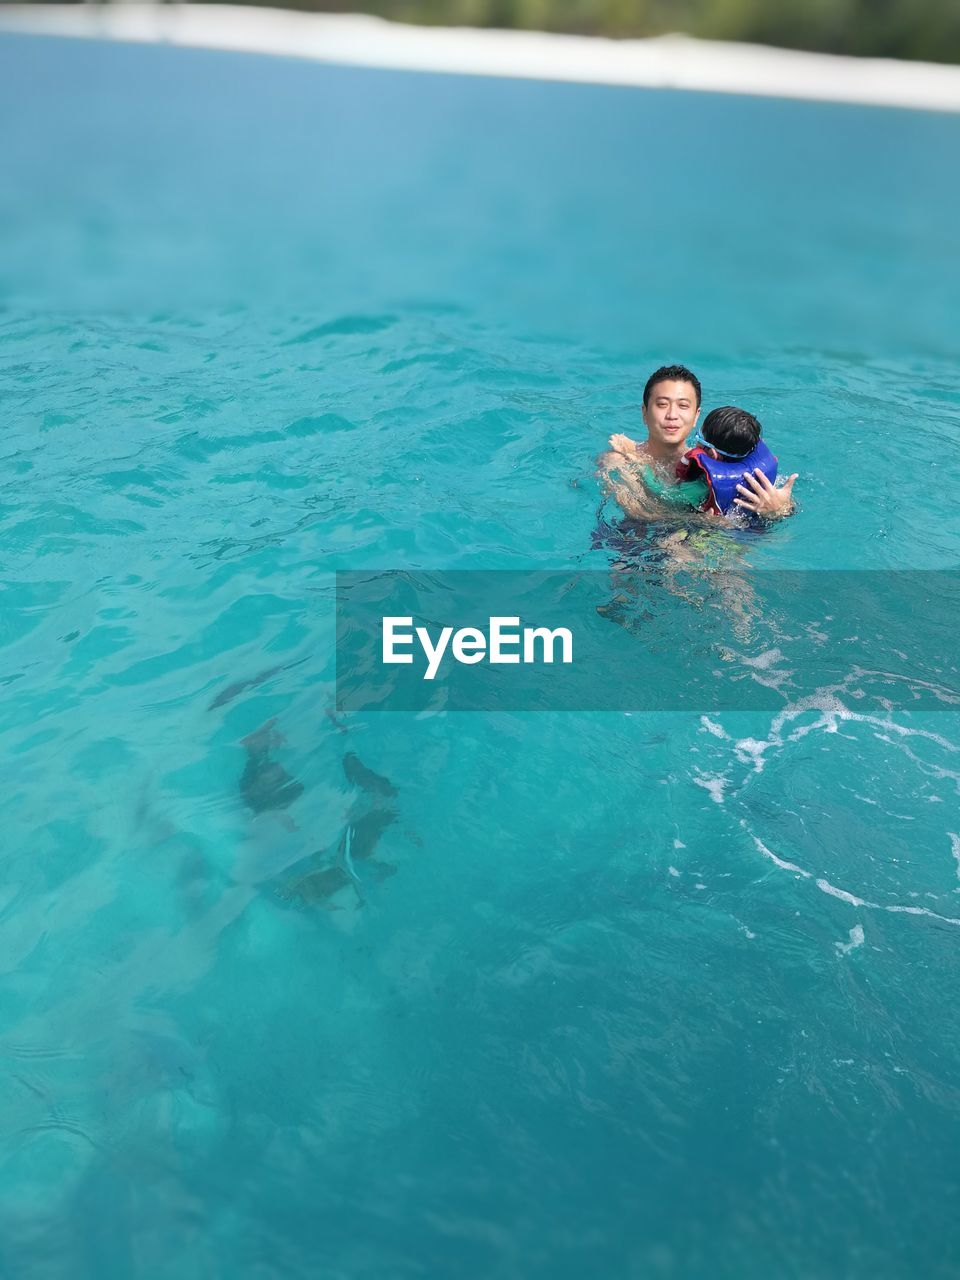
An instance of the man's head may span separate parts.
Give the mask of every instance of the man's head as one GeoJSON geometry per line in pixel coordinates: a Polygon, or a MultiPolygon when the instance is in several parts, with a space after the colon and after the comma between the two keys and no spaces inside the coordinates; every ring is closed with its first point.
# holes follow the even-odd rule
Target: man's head
{"type": "Polygon", "coordinates": [[[728,459],[741,459],[753,451],[761,438],[762,428],[756,417],[747,411],[733,406],[715,408],[706,416],[700,430],[700,439],[717,454],[728,459]]]}
{"type": "Polygon", "coordinates": [[[666,457],[681,452],[684,442],[694,427],[700,412],[701,396],[700,382],[690,370],[681,365],[663,366],[650,376],[644,389],[642,417],[649,436],[648,444],[653,454],[666,457]]]}

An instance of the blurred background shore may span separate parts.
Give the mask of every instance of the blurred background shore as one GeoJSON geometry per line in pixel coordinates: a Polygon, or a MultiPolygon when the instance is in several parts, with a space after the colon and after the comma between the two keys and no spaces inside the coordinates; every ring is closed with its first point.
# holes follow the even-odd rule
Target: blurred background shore
{"type": "MultiPolygon", "coordinates": [[[[679,33],[710,40],[755,43],[797,50],[960,64],[960,5],[950,0],[779,0],[775,5],[766,0],[363,0],[361,11],[400,22],[432,25],[525,30],[640,38],[679,33]]],[[[271,7],[333,13],[357,10],[356,0],[287,0],[271,7]]]]}
{"type": "Polygon", "coordinates": [[[829,23],[823,4],[785,5],[767,15],[749,0],[663,6],[628,0],[624,4],[519,1],[516,5],[469,0],[417,4],[370,0],[367,13],[342,13],[301,4],[281,7],[207,3],[25,3],[0,6],[0,31],[161,43],[301,57],[346,65],[693,90],[917,108],[960,112],[960,6],[950,11],[941,3],[914,6],[865,4],[862,0],[831,4],[829,23]],[[861,21],[866,9],[884,11],[861,21]]]}

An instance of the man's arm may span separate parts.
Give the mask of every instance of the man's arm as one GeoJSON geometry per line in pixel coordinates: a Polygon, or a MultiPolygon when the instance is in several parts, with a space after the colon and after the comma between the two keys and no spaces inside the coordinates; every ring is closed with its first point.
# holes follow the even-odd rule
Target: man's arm
{"type": "Polygon", "coordinates": [[[625,514],[629,517],[636,519],[648,518],[651,514],[649,494],[632,470],[633,460],[612,451],[601,456],[598,461],[600,468],[599,474],[606,492],[612,495],[625,514]]]}
{"type": "Polygon", "coordinates": [[[629,487],[625,484],[610,480],[610,489],[617,503],[628,517],[635,519],[645,519],[651,515],[649,505],[642,491],[629,487]]]}
{"type": "Polygon", "coordinates": [[[737,491],[740,496],[733,501],[735,506],[767,519],[778,519],[791,515],[795,509],[792,497],[793,485],[798,477],[798,473],[791,474],[781,488],[776,488],[760,470],[756,468],[755,473],[744,475],[745,484],[737,486],[737,491]]]}

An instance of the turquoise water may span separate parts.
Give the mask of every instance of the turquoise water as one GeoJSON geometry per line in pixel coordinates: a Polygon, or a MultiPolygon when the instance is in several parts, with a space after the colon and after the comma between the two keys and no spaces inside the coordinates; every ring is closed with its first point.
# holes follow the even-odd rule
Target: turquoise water
{"type": "Polygon", "coordinates": [[[0,42],[0,356],[3,438],[0,648],[3,854],[0,1004],[0,1272],[19,1277],[581,1277],[956,1277],[960,1031],[954,1000],[960,909],[960,729],[956,713],[877,707],[859,676],[772,714],[334,716],[333,574],[336,569],[605,568],[592,459],[611,431],[635,431],[642,379],[661,360],[683,358],[701,374],[707,404],[746,403],[798,483],[802,512],[750,548],[757,568],[955,569],[958,409],[958,118],[811,104],[357,71],[230,55],[4,37],[0,42]]]}

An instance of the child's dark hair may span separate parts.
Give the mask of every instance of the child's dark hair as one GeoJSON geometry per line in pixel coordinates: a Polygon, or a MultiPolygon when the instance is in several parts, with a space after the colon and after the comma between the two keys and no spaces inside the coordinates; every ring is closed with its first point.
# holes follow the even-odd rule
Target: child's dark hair
{"type": "Polygon", "coordinates": [[[762,434],[762,427],[757,418],[746,410],[731,406],[715,408],[704,418],[700,431],[701,439],[714,448],[720,454],[728,458],[737,459],[747,456],[757,446],[762,434]]]}

